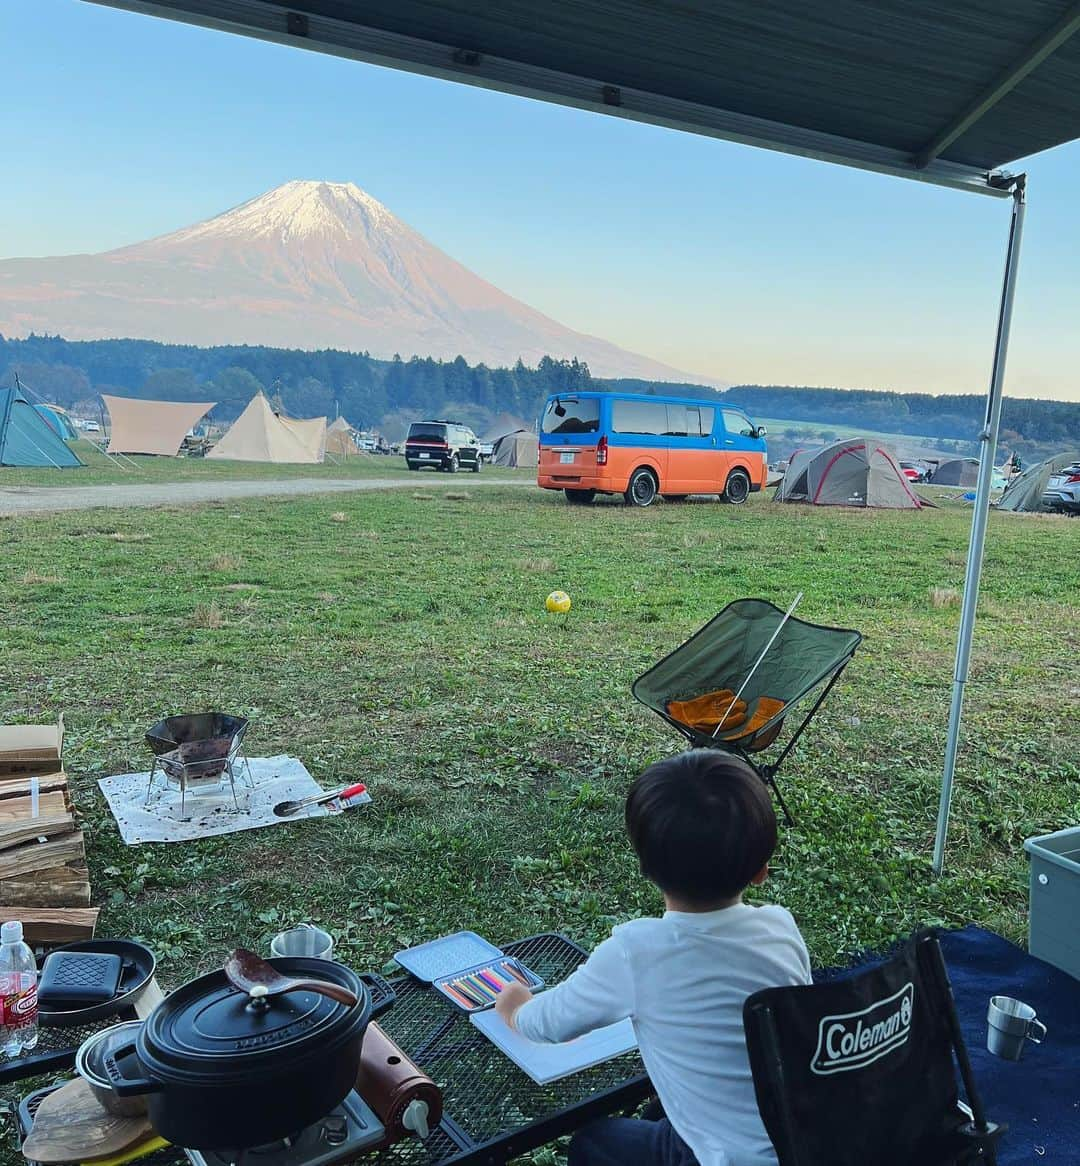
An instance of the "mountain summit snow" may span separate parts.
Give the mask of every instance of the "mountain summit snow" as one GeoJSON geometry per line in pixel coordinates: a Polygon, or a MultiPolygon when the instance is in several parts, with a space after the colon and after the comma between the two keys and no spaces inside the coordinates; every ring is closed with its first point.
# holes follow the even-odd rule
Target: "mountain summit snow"
{"type": "Polygon", "coordinates": [[[99,254],[0,261],[0,333],[11,337],[45,332],[73,339],[132,337],[199,345],[256,344],[305,349],[338,348],[387,357],[398,354],[484,361],[490,365],[534,364],[544,355],[584,359],[596,375],[641,377],[656,380],[704,380],[565,326],[504,293],[444,253],[353,183],[292,181],[206,221],[146,241],[99,254]]]}

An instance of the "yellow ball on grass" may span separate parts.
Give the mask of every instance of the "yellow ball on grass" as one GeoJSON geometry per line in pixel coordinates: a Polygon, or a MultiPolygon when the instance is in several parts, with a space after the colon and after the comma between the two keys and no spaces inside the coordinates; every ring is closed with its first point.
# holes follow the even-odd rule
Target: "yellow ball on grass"
{"type": "Polygon", "coordinates": [[[545,605],[548,612],[565,614],[571,609],[571,600],[568,594],[560,590],[555,590],[546,597],[545,605]]]}

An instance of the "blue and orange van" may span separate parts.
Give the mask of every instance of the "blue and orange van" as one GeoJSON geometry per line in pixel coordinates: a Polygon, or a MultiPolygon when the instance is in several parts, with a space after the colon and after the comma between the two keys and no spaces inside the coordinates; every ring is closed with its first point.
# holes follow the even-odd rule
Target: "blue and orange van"
{"type": "Polygon", "coordinates": [[[647,507],[659,496],[678,501],[691,494],[718,494],[731,503],[741,503],[765,485],[767,470],[766,432],[737,407],[697,399],[600,392],[554,394],[547,399],[539,427],[538,485],[547,489],[562,489],[569,503],[590,503],[597,494],[623,494],[628,504],[647,507]]]}

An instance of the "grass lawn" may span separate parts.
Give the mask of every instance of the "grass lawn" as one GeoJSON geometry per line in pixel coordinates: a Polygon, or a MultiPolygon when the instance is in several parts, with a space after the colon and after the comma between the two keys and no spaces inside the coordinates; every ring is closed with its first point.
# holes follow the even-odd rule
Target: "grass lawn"
{"type": "Polygon", "coordinates": [[[274,932],[299,919],[321,923],[337,936],[342,958],[360,968],[381,967],[396,948],[467,926],[497,941],[554,928],[592,945],[620,919],[661,909],[659,894],[640,879],[622,830],[622,803],[629,780],[646,764],[679,748],[680,740],[629,696],[630,681],[737,596],[764,596],[785,607],[801,588],[803,618],[861,629],[866,642],[781,774],[798,826],[783,830],[773,875],[759,894],[793,910],[818,964],[829,964],[925,923],[979,923],[1022,942],[1026,927],[1025,837],[1080,821],[1077,652],[1080,521],[992,513],[945,878],[934,882],[929,867],[970,514],[965,508],[896,513],[777,506],[757,495],[741,508],[694,502],[636,511],[610,502],[570,509],[557,494],[526,490],[468,491],[469,478],[417,477],[417,490],[142,511],[92,511],[0,520],[0,720],[49,720],[63,709],[68,727],[67,761],[86,832],[101,933],[141,936],[158,952],[171,985],[213,966],[237,943],[263,949],[274,932]],[[325,786],[363,777],[376,801],[361,813],[183,845],[124,848],[93,779],[148,764],[141,732],[161,714],[214,707],[251,716],[250,753],[294,752],[325,786]],[[557,586],[575,599],[568,617],[546,615],[542,599],[557,586]]]}

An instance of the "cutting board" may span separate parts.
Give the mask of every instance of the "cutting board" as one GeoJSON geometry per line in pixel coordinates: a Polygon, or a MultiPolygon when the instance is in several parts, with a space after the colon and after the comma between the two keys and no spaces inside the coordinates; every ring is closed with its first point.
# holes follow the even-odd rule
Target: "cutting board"
{"type": "Polygon", "coordinates": [[[155,1134],[147,1116],[122,1117],[111,1114],[102,1107],[86,1082],[79,1077],[44,1098],[37,1111],[33,1126],[22,1147],[23,1154],[28,1160],[44,1164],[67,1163],[114,1156],[155,1134]]]}

